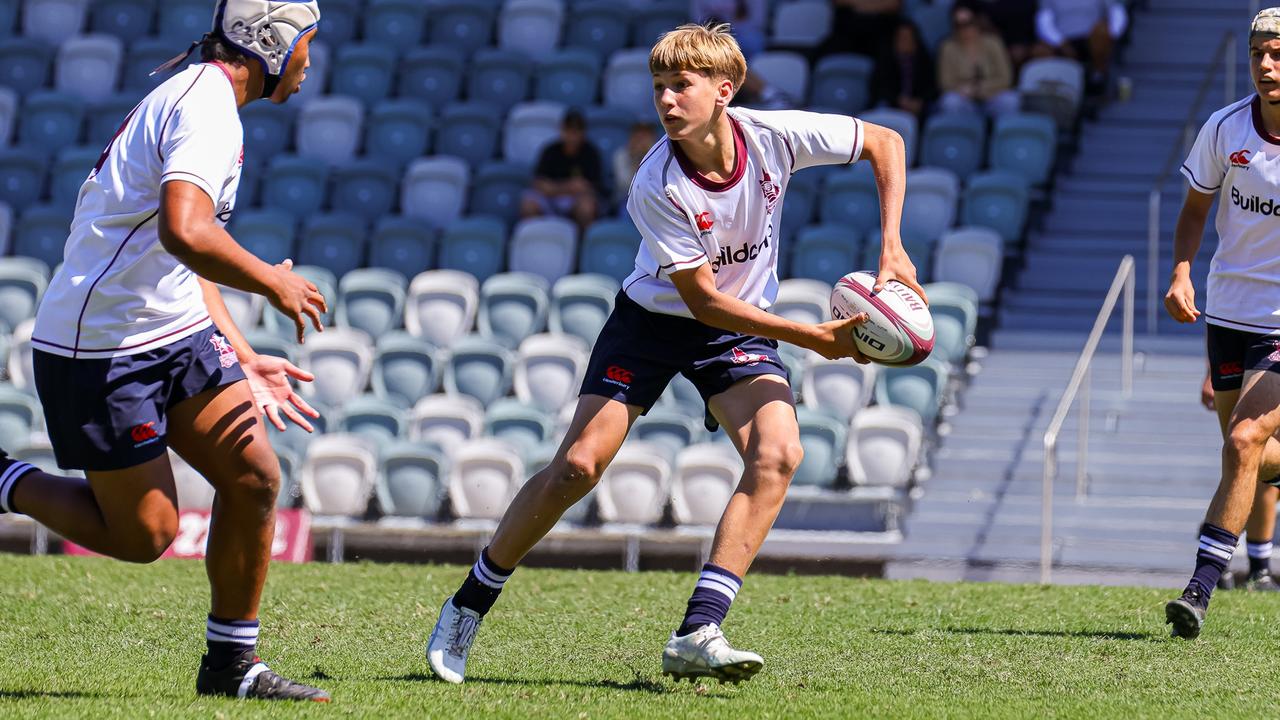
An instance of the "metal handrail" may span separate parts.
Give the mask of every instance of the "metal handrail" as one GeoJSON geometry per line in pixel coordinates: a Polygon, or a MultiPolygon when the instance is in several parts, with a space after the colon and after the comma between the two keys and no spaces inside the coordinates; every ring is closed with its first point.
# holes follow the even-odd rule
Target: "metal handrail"
{"type": "Polygon", "coordinates": [[[1225,31],[1214,53],[1214,58],[1205,71],[1194,100],[1189,107],[1182,129],[1182,142],[1173,146],[1149,194],[1148,201],[1148,234],[1146,334],[1157,335],[1159,303],[1159,268],[1161,224],[1160,220],[1163,188],[1184,159],[1194,140],[1198,127],[1199,111],[1205,100],[1215,74],[1220,63],[1225,68],[1224,91],[1224,106],[1236,101],[1237,34],[1232,31],[1225,31]]]}
{"type": "Polygon", "coordinates": [[[1075,399],[1079,395],[1077,455],[1076,462],[1076,498],[1081,501],[1087,494],[1087,469],[1090,402],[1090,377],[1095,353],[1122,289],[1124,296],[1121,359],[1121,381],[1122,397],[1128,399],[1132,394],[1133,372],[1134,298],[1136,277],[1135,262],[1132,255],[1126,255],[1121,261],[1067,386],[1044,435],[1044,464],[1042,494],[1040,578],[1042,584],[1050,582],[1052,562],[1052,532],[1053,490],[1057,475],[1057,443],[1059,434],[1075,399]]]}

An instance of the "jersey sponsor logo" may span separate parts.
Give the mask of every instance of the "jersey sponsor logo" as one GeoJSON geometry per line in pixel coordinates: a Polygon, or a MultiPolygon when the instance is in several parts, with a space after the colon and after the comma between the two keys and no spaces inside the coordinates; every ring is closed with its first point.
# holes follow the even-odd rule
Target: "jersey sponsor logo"
{"type": "Polygon", "coordinates": [[[614,365],[607,368],[605,374],[605,382],[628,389],[633,380],[633,372],[622,367],[614,365]]]}
{"type": "Polygon", "coordinates": [[[712,217],[709,211],[703,211],[694,216],[695,222],[701,234],[709,233],[713,228],[715,221],[712,217]]]}
{"type": "Polygon", "coordinates": [[[130,430],[130,436],[134,443],[135,448],[157,441],[159,436],[155,428],[155,422],[153,421],[133,426],[130,430]]]}
{"type": "Polygon", "coordinates": [[[771,362],[771,359],[766,355],[762,353],[748,353],[735,346],[732,350],[732,360],[735,364],[742,365],[754,365],[760,362],[771,362]]]}
{"type": "Polygon", "coordinates": [[[765,202],[766,215],[773,213],[779,197],[780,189],[776,183],[773,183],[768,173],[764,171],[763,178],[760,183],[765,202]]]}
{"type": "Polygon", "coordinates": [[[234,348],[220,335],[214,334],[209,337],[211,343],[219,355],[219,361],[222,368],[230,368],[238,362],[238,357],[234,348]]]}
{"type": "Polygon", "coordinates": [[[1243,149],[1230,154],[1229,157],[1230,162],[1233,167],[1247,167],[1249,164],[1249,157],[1251,150],[1243,149]]]}
{"type": "Polygon", "coordinates": [[[760,243],[754,244],[748,243],[734,250],[721,246],[719,253],[712,263],[713,272],[717,272],[724,266],[744,263],[755,260],[770,245],[769,238],[765,237],[760,243]]]}
{"type": "Polygon", "coordinates": [[[1255,195],[1245,196],[1236,188],[1232,186],[1231,197],[1232,204],[1242,210],[1268,216],[1280,216],[1280,203],[1270,198],[1264,198],[1255,195]]]}

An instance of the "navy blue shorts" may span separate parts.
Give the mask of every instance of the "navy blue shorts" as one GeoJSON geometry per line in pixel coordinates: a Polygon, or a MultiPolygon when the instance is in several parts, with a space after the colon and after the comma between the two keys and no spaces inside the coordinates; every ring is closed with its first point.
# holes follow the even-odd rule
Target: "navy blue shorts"
{"type": "MultiPolygon", "coordinates": [[[[789,374],[778,353],[778,344],[775,340],[729,332],[706,325],[693,319],[652,312],[639,305],[623,292],[618,293],[614,308],[595,344],[579,394],[599,395],[648,410],[655,404],[673,377],[679,372],[692,382],[705,403],[740,380],[757,375],[777,375],[789,381],[789,374]]],[[[707,410],[704,421],[708,430],[715,430],[719,425],[707,410]]]]}
{"type": "Polygon", "coordinates": [[[56,460],[60,468],[105,471],[129,468],[155,459],[166,452],[167,414],[177,404],[203,392],[245,379],[234,351],[213,325],[164,347],[134,355],[97,359],[74,359],[38,350],[34,351],[34,378],[56,460]]]}
{"type": "Polygon", "coordinates": [[[1215,325],[1207,323],[1207,351],[1210,367],[1211,383],[1215,391],[1241,390],[1244,372],[1251,370],[1280,372],[1280,336],[1253,333],[1215,325]]]}

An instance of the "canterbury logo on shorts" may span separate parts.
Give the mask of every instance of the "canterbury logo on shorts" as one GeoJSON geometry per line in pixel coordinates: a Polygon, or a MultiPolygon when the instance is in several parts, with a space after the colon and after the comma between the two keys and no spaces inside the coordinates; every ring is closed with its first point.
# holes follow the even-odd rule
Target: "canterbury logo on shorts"
{"type": "Polygon", "coordinates": [[[608,367],[605,374],[607,382],[624,387],[629,387],[633,380],[633,373],[629,370],[616,365],[608,367]]]}

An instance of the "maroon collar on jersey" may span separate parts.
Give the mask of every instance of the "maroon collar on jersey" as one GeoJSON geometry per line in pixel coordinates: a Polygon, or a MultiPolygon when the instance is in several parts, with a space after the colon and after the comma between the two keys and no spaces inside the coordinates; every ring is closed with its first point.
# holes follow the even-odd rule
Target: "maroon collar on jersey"
{"type": "Polygon", "coordinates": [[[1275,145],[1280,145],[1280,138],[1268,132],[1263,121],[1261,110],[1261,101],[1260,96],[1255,95],[1253,100],[1251,109],[1253,124],[1256,132],[1263,140],[1275,145]]]}
{"type": "Polygon", "coordinates": [[[684,174],[695,184],[702,189],[711,192],[723,192],[732,188],[741,180],[745,173],[747,162],[747,152],[745,138],[741,127],[737,120],[730,116],[729,117],[734,136],[735,152],[734,168],[729,178],[722,182],[712,181],[695,169],[678,142],[669,140],[673,152],[684,174]]]}

